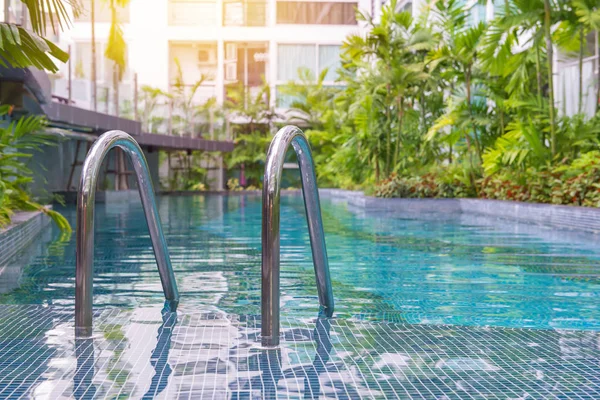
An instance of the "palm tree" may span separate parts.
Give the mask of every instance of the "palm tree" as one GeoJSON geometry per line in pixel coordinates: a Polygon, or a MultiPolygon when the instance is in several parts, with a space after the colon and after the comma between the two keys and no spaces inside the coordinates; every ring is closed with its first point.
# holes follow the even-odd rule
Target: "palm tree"
{"type": "MultiPolygon", "coordinates": [[[[594,0],[573,0],[573,6],[581,24],[584,26],[587,31],[593,31],[595,35],[596,52],[600,55],[600,4],[594,0]]],[[[598,113],[600,105],[600,68],[598,68],[597,86],[596,105],[596,111],[598,113]]],[[[597,60],[597,65],[600,65],[600,60],[597,60]]]]}
{"type": "Polygon", "coordinates": [[[434,39],[429,28],[415,21],[409,12],[396,13],[396,0],[383,7],[380,20],[376,21],[366,13],[358,13],[358,18],[366,22],[368,29],[365,35],[351,35],[343,45],[346,60],[346,69],[351,68],[351,74],[345,76],[349,87],[353,87],[357,94],[351,107],[356,123],[356,128],[364,133],[362,137],[370,142],[374,139],[375,147],[367,146],[374,152],[367,157],[374,165],[376,181],[379,181],[381,171],[387,176],[399,167],[400,151],[404,138],[405,119],[407,112],[414,111],[414,105],[423,100],[425,87],[430,77],[424,61],[426,52],[433,47],[434,39]],[[383,172],[381,166],[383,162],[383,172]]]}
{"type": "Polygon", "coordinates": [[[29,12],[32,31],[18,25],[4,22],[0,23],[0,65],[18,68],[34,67],[52,72],[58,72],[58,67],[52,58],[65,63],[68,59],[68,54],[59,48],[53,43],[43,37],[49,28],[56,33],[70,24],[67,8],[71,7],[76,16],[79,11],[76,0],[22,0],[29,12]]]}
{"type": "MultiPolygon", "coordinates": [[[[439,45],[429,56],[430,67],[434,70],[439,67],[444,67],[459,72],[456,76],[456,84],[464,84],[464,93],[458,97],[464,100],[456,103],[456,107],[449,108],[452,118],[448,116],[443,117],[443,121],[469,126],[473,137],[466,131],[464,135],[469,151],[474,147],[479,163],[482,158],[482,147],[473,109],[473,88],[477,65],[479,45],[486,31],[486,25],[482,22],[472,26],[468,22],[466,13],[462,2],[457,0],[436,1],[431,10],[434,22],[434,29],[440,38],[439,45]],[[466,113],[460,111],[461,105],[464,101],[466,113]],[[469,123],[464,125],[459,118],[466,118],[469,123]]],[[[446,125],[438,123],[432,128],[434,133],[440,128],[446,125]]],[[[454,78],[451,78],[451,84],[455,85],[454,78]]],[[[460,92],[462,89],[454,88],[460,92]]]]}

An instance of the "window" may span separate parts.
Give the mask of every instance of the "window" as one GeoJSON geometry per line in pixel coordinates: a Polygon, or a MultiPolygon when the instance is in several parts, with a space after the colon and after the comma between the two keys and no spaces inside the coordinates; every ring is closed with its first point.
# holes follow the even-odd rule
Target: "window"
{"type": "Polygon", "coordinates": [[[337,69],[340,64],[340,45],[334,45],[296,44],[278,44],[277,72],[277,77],[278,81],[283,82],[300,79],[299,73],[299,69],[307,69],[314,80],[324,69],[328,70],[324,81],[332,82],[337,79],[337,69]]]}
{"type": "Polygon", "coordinates": [[[318,75],[326,69],[328,69],[324,79],[324,84],[330,87],[335,87],[334,81],[338,78],[337,70],[340,65],[340,45],[302,44],[279,44],[277,54],[277,79],[276,98],[278,107],[289,108],[294,100],[294,96],[282,92],[281,88],[286,85],[289,81],[297,81],[301,79],[299,75],[299,70],[304,69],[308,70],[311,80],[316,80],[318,75]]]}
{"type": "Polygon", "coordinates": [[[466,6],[467,21],[470,26],[476,26],[481,22],[485,22],[487,18],[486,17],[487,8],[486,5],[479,4],[471,0],[471,4],[466,6]]]}
{"type": "Polygon", "coordinates": [[[280,44],[278,47],[277,70],[277,76],[279,81],[299,80],[299,76],[298,73],[300,68],[304,68],[308,69],[313,77],[316,77],[316,66],[317,62],[316,55],[316,46],[313,44],[303,44],[299,45],[291,44],[280,44]]]}
{"type": "Polygon", "coordinates": [[[266,26],[266,2],[263,0],[224,0],[223,5],[223,26],[266,26]]]}
{"type": "MultiPolygon", "coordinates": [[[[112,14],[108,2],[100,0],[94,0],[94,16],[95,22],[111,22],[112,14]]],[[[79,2],[82,12],[79,16],[75,18],[75,21],[80,22],[91,22],[91,0],[80,0],[79,2]]],[[[121,23],[129,23],[129,4],[125,7],[117,7],[117,14],[121,23]]]]}
{"type": "Polygon", "coordinates": [[[171,43],[169,47],[170,57],[170,65],[169,69],[171,83],[177,78],[179,68],[181,68],[182,76],[185,84],[192,85],[204,75],[207,81],[215,80],[217,68],[217,46],[213,43],[171,43]],[[178,61],[179,67],[177,65],[178,61]]]}
{"type": "Polygon", "coordinates": [[[335,81],[338,77],[337,69],[340,67],[340,45],[319,45],[319,75],[324,69],[328,69],[327,70],[324,81],[335,81]]]}
{"type": "Polygon", "coordinates": [[[25,21],[27,12],[25,4],[19,0],[4,0],[4,2],[0,2],[0,4],[4,7],[3,11],[7,11],[7,15],[4,15],[4,22],[22,25],[25,21]]]}
{"type": "Polygon", "coordinates": [[[180,26],[215,26],[217,22],[216,11],[217,13],[217,3],[213,0],[170,0],[168,5],[169,21],[169,25],[180,26]]]}
{"type": "Polygon", "coordinates": [[[357,25],[355,8],[357,4],[350,2],[317,2],[295,1],[277,1],[277,24],[312,24],[335,25],[357,25]]]}
{"type": "MultiPolygon", "coordinates": [[[[75,56],[74,75],[76,79],[91,79],[91,65],[92,55],[90,42],[75,42],[75,56]]],[[[105,45],[102,43],[96,43],[96,75],[99,82],[109,84],[113,83],[114,67],[114,61],[104,58],[105,45]]],[[[122,80],[127,81],[131,79],[130,72],[127,68],[122,80]]],[[[125,55],[126,63],[128,62],[127,52],[125,55]]]]}

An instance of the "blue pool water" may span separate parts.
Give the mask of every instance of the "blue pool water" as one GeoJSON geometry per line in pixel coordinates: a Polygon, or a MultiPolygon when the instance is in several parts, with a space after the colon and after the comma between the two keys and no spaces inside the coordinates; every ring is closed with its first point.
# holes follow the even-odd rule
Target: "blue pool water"
{"type": "MultiPolygon", "coordinates": [[[[282,198],[281,227],[281,302],[285,340],[278,356],[259,350],[261,197],[257,196],[161,197],[159,208],[181,296],[181,306],[177,315],[160,314],[163,295],[142,210],[138,202],[97,206],[94,293],[96,341],[82,345],[72,338],[75,255],[74,239],[60,241],[56,228],[47,229],[40,240],[10,264],[19,274],[1,277],[4,293],[0,297],[0,371],[17,371],[0,380],[0,397],[28,396],[123,397],[248,398],[317,398],[321,396],[335,398],[598,398],[600,394],[599,352],[600,340],[600,250],[596,237],[474,216],[437,214],[406,215],[401,212],[364,212],[324,199],[322,205],[336,309],[333,321],[316,321],[318,303],[302,197],[290,195],[282,198]],[[217,352],[205,360],[202,352],[217,352]],[[28,367],[30,359],[41,360],[28,367]]],[[[61,209],[74,225],[74,207],[61,209]]]]}

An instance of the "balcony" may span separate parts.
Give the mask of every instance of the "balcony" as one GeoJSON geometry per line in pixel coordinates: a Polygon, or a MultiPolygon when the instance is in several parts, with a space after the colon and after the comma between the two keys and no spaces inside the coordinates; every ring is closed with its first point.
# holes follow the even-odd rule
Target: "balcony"
{"type": "Polygon", "coordinates": [[[263,0],[224,0],[223,5],[223,26],[242,26],[253,27],[266,26],[267,18],[267,3],[263,0]]]}
{"type": "Polygon", "coordinates": [[[168,5],[169,25],[174,26],[216,26],[217,22],[217,5],[216,1],[206,0],[170,0],[168,5]]]}
{"type": "Polygon", "coordinates": [[[325,2],[303,1],[285,1],[277,1],[277,24],[292,24],[315,25],[357,25],[356,14],[357,2],[325,2]]]}

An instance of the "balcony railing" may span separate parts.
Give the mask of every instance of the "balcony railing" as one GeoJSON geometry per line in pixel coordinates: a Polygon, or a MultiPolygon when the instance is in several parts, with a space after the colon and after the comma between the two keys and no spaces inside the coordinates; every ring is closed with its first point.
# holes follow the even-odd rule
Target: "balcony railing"
{"type": "Polygon", "coordinates": [[[216,1],[206,0],[169,0],[169,25],[176,26],[215,26],[217,22],[216,12],[217,10],[217,5],[216,1]]]}
{"type": "Polygon", "coordinates": [[[250,27],[265,26],[267,21],[267,3],[263,0],[224,0],[223,5],[223,26],[248,26],[250,27]]]}

